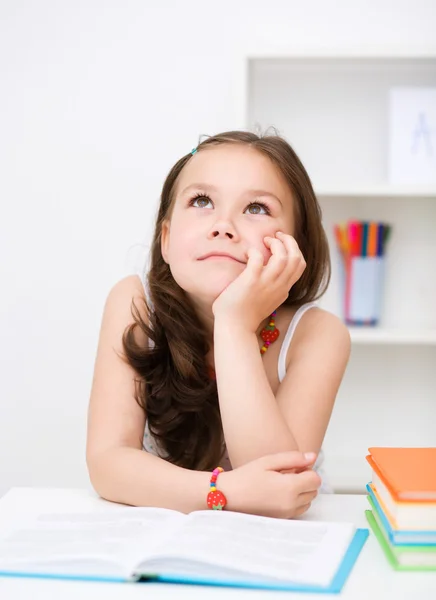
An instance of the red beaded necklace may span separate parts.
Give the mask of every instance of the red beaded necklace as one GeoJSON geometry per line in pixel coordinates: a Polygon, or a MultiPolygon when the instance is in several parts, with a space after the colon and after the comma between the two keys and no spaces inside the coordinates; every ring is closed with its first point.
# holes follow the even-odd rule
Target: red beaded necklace
{"type": "MultiPolygon", "coordinates": [[[[267,326],[263,328],[260,334],[263,341],[264,342],[260,350],[261,356],[265,353],[271,344],[275,342],[279,336],[280,332],[275,324],[275,319],[277,312],[275,309],[269,318],[269,322],[267,326]]],[[[212,367],[208,367],[209,376],[212,380],[216,378],[215,371],[212,367]]]]}

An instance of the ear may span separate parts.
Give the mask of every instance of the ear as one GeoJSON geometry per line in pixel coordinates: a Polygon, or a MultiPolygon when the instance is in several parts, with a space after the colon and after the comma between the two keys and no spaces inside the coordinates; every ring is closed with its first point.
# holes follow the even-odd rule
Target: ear
{"type": "Polygon", "coordinates": [[[164,220],[162,224],[161,231],[161,253],[164,260],[169,265],[168,257],[169,243],[169,238],[170,224],[168,220],[164,220]]]}

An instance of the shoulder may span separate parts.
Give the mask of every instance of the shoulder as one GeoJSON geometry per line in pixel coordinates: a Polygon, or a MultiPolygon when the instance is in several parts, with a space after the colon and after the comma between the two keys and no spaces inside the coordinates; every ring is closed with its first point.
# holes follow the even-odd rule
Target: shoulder
{"type": "Polygon", "coordinates": [[[145,296],[144,289],[143,285],[139,276],[137,275],[128,275],[123,278],[115,283],[110,290],[108,295],[108,299],[121,298],[126,297],[136,297],[140,298],[145,296]]]}
{"type": "Polygon", "coordinates": [[[306,311],[300,320],[295,330],[293,342],[291,344],[288,353],[289,360],[307,351],[312,352],[318,348],[322,352],[335,352],[338,358],[344,357],[347,361],[351,350],[351,342],[349,330],[342,320],[332,313],[316,306],[306,311]]]}
{"type": "Polygon", "coordinates": [[[138,304],[145,304],[142,302],[137,303],[136,301],[140,301],[145,299],[145,293],[143,285],[138,275],[128,275],[115,283],[109,291],[106,301],[106,308],[111,308],[115,310],[119,309],[121,310],[125,309],[127,305],[131,305],[133,300],[138,304]]]}
{"type": "MultiPolygon", "coordinates": [[[[136,275],[129,275],[116,282],[109,291],[106,300],[104,310],[104,322],[107,324],[111,323],[118,326],[118,328],[124,328],[132,324],[137,320],[134,316],[139,318],[147,324],[149,320],[145,301],[145,292],[140,278],[136,275]]],[[[143,335],[139,331],[137,335],[143,335]]]]}

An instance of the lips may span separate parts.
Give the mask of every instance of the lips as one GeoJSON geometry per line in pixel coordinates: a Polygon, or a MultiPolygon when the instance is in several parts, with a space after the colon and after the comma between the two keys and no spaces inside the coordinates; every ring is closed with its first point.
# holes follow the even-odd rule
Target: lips
{"type": "Polygon", "coordinates": [[[238,262],[242,264],[245,264],[245,262],[228,253],[222,252],[212,252],[202,256],[197,260],[205,260],[211,258],[224,258],[231,259],[236,262],[238,262]]]}

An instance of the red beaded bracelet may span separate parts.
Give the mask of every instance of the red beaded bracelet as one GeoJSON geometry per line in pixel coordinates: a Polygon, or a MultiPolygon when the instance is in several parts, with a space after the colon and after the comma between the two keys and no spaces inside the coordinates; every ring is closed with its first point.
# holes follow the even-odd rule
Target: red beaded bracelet
{"type": "Polygon", "coordinates": [[[218,476],[224,470],[222,467],[218,467],[213,470],[212,475],[210,481],[210,490],[207,497],[207,504],[210,509],[217,510],[221,510],[227,505],[227,500],[224,494],[216,488],[216,483],[218,476]]]}

